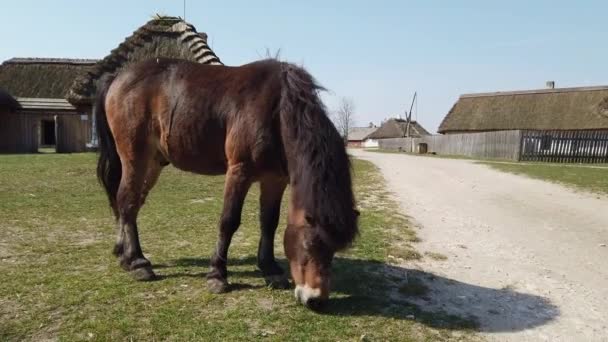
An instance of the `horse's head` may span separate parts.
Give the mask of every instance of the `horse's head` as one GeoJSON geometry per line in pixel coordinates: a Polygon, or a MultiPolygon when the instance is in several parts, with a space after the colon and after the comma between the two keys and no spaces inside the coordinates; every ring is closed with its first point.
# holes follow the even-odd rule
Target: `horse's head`
{"type": "MultiPolygon", "coordinates": [[[[339,244],[333,243],[332,239],[325,235],[326,227],[320,227],[312,218],[306,217],[307,224],[301,225],[288,225],[284,237],[284,244],[285,254],[288,260],[292,277],[295,284],[295,296],[298,301],[312,309],[320,309],[329,297],[331,280],[331,266],[335,252],[341,248],[339,244]]],[[[360,214],[355,210],[354,212],[356,225],[356,217],[360,214]]]]}

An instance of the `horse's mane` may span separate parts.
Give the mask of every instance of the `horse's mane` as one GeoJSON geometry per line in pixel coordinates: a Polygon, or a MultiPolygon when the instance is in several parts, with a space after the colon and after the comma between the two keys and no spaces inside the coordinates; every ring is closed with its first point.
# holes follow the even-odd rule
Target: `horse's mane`
{"type": "Polygon", "coordinates": [[[320,240],[338,250],[347,247],[354,239],[358,232],[354,195],[352,191],[351,166],[342,138],[327,115],[326,109],[318,95],[319,91],[324,90],[306,70],[293,64],[281,63],[282,87],[280,109],[283,134],[288,136],[288,141],[284,141],[288,162],[292,187],[297,191],[298,197],[308,216],[312,226],[316,227],[316,233],[320,240]]]}

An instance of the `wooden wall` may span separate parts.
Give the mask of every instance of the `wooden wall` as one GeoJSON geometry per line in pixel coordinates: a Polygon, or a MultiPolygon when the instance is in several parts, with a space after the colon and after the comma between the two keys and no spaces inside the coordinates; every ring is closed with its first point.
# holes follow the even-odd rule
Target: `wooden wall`
{"type": "Polygon", "coordinates": [[[380,148],[387,149],[401,150],[405,152],[415,153],[418,144],[425,143],[428,145],[428,152],[446,155],[453,155],[468,156],[474,158],[520,160],[521,131],[503,131],[476,133],[460,134],[438,135],[427,136],[419,138],[407,138],[379,139],[380,148]]]}
{"type": "Polygon", "coordinates": [[[86,115],[84,117],[80,115],[58,115],[56,118],[56,151],[60,153],[83,152],[87,149],[86,145],[91,139],[90,116],[86,115]]]}
{"type": "Polygon", "coordinates": [[[52,120],[56,119],[56,146],[57,152],[65,153],[86,151],[86,143],[91,140],[90,114],[87,114],[83,117],[79,114],[71,112],[42,113],[38,112],[19,112],[15,113],[5,113],[0,116],[0,153],[34,153],[38,152],[40,137],[40,128],[42,120],[52,120]],[[86,116],[86,120],[82,119],[86,116]]]}
{"type": "Polygon", "coordinates": [[[514,130],[477,133],[438,135],[416,138],[400,138],[379,140],[380,147],[386,149],[401,150],[405,152],[415,153],[417,145],[421,143],[428,143],[428,152],[447,155],[458,155],[476,158],[547,162],[568,163],[608,163],[608,130],[539,131],[535,130],[514,130]]]}

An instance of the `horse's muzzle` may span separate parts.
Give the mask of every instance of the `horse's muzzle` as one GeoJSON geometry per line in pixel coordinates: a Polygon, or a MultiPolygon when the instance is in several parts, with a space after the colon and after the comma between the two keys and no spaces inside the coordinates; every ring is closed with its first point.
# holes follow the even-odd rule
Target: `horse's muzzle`
{"type": "Polygon", "coordinates": [[[295,289],[294,294],[297,300],[301,303],[307,307],[312,310],[319,310],[323,308],[327,302],[327,298],[322,298],[320,289],[313,289],[306,285],[297,285],[295,289]]]}

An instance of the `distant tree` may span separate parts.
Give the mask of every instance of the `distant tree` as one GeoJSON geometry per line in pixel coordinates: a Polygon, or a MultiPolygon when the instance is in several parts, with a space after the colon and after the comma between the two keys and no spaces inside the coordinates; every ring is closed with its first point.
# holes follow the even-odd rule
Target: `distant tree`
{"type": "Polygon", "coordinates": [[[355,108],[354,101],[349,98],[343,97],[340,101],[339,107],[335,112],[334,123],[340,134],[343,138],[346,143],[349,131],[355,126],[355,108]]]}

